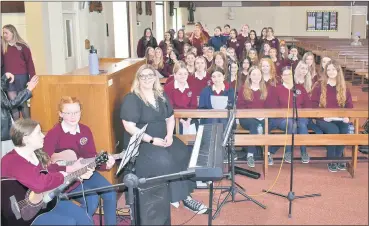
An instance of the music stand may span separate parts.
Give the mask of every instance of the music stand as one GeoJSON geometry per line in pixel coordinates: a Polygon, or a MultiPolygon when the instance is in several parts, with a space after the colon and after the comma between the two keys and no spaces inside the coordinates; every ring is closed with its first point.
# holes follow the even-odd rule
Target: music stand
{"type": "Polygon", "coordinates": [[[148,125],[147,123],[146,125],[137,132],[134,134],[132,136],[126,150],[125,150],[120,164],[117,171],[116,175],[116,177],[119,173],[130,160],[133,164],[135,160],[139,153],[138,150],[144,134],[148,125]]]}

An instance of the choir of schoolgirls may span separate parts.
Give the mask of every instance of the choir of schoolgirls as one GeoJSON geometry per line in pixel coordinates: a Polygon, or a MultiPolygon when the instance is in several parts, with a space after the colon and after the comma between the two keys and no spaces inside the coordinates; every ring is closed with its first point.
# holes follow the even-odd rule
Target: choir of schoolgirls
{"type": "MultiPolygon", "coordinates": [[[[193,32],[186,34],[184,30],[179,30],[174,38],[166,31],[164,40],[160,42],[159,47],[147,45],[145,57],[148,64],[152,64],[161,75],[168,77],[165,90],[174,109],[214,109],[214,96],[227,96],[232,105],[236,103],[237,109],[243,109],[292,108],[292,99],[293,75],[295,80],[297,96],[297,109],[308,108],[353,108],[350,91],[346,88],[342,70],[339,64],[333,61],[328,57],[322,57],[319,68],[316,64],[314,56],[310,51],[301,56],[295,46],[288,48],[285,42],[275,37],[273,28],[269,27],[262,29],[260,36],[247,25],[242,26],[240,31],[227,25],[222,28],[218,25],[214,30],[214,35],[210,36],[208,31],[198,22],[193,32]]],[[[299,118],[297,133],[302,134],[307,134],[310,128],[318,134],[324,133],[331,134],[347,133],[349,118],[335,118],[311,119],[299,118]]],[[[258,127],[262,126],[264,133],[265,123],[265,118],[257,118],[253,119],[239,119],[240,125],[252,134],[258,134],[258,127]]],[[[269,132],[274,129],[279,129],[288,133],[292,133],[292,120],[284,118],[269,119],[269,132]]],[[[343,146],[327,146],[327,158],[343,157],[343,146]]],[[[248,147],[247,162],[250,168],[255,166],[254,154],[257,147],[248,147]]],[[[345,164],[332,161],[328,166],[329,171],[334,172],[345,169],[345,164]]],[[[180,131],[192,124],[198,125],[199,120],[189,119],[180,119],[180,131]]],[[[273,166],[273,156],[280,147],[271,146],[268,151],[268,164],[273,166]]],[[[309,163],[310,158],[306,147],[301,145],[301,162],[309,163]]],[[[226,119],[202,119],[200,123],[226,123],[226,119]]],[[[287,145],[284,160],[291,163],[291,147],[287,145]]],[[[146,28],[145,33],[147,40],[153,39],[152,34],[146,28]]],[[[156,43],[156,41],[148,41],[145,43],[156,43]]],[[[215,105],[219,108],[219,104],[215,105]]]]}

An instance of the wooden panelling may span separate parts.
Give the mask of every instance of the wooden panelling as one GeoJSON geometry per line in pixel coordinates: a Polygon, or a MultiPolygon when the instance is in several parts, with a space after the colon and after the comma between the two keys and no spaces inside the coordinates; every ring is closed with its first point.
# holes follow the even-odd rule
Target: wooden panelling
{"type": "Polygon", "coordinates": [[[24,13],[25,11],[24,1],[10,2],[12,1],[2,1],[1,4],[1,13],[24,13]]]}
{"type": "MultiPolygon", "coordinates": [[[[88,66],[63,75],[40,75],[38,87],[34,90],[31,102],[31,112],[32,118],[39,122],[43,131],[46,132],[52,128],[58,121],[58,104],[62,96],[75,96],[82,102],[82,110],[81,123],[87,125],[91,130],[93,134],[96,148],[98,151],[103,150],[109,153],[116,153],[115,145],[119,140],[122,145],[123,137],[123,127],[119,115],[120,105],[125,95],[129,92],[135,74],[138,69],[145,61],[141,60],[105,58],[100,60],[99,69],[107,71],[99,75],[89,75],[88,66]]],[[[116,166],[109,171],[100,172],[112,183],[116,183],[118,178],[115,178],[116,166]]]]}

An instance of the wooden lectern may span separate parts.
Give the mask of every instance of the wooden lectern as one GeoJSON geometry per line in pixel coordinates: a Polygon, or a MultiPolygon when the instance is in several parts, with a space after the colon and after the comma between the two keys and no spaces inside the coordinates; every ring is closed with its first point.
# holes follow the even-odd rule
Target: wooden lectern
{"type": "MultiPolygon", "coordinates": [[[[120,142],[118,150],[121,151],[123,142],[123,126],[119,116],[120,108],[123,98],[130,90],[135,74],[140,66],[146,62],[142,59],[132,59],[102,58],[99,63],[100,75],[90,75],[88,67],[82,68],[66,74],[60,75],[40,75],[39,84],[33,92],[33,96],[31,100],[31,117],[40,123],[42,129],[45,133],[53,127],[59,121],[58,108],[58,104],[62,96],[73,96],[78,98],[82,104],[82,108],[81,123],[87,125],[92,131],[94,138],[97,151],[103,150],[109,153],[116,153],[116,142],[120,142]]],[[[118,181],[115,175],[117,168],[115,164],[115,167],[109,171],[102,171],[101,174],[110,182],[114,184],[118,181]]]]}

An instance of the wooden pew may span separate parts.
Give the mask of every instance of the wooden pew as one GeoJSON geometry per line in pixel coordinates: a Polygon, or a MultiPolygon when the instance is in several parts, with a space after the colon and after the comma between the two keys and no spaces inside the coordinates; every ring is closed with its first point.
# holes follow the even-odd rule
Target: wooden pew
{"type": "MultiPolygon", "coordinates": [[[[309,146],[342,145],[353,146],[352,151],[352,158],[350,163],[348,163],[348,171],[353,178],[354,176],[357,165],[358,145],[368,145],[368,134],[359,134],[359,118],[368,118],[368,110],[336,109],[299,109],[299,117],[304,118],[344,117],[349,117],[354,124],[355,128],[355,134],[306,134],[302,135],[298,134],[295,135],[295,145],[298,146],[304,145],[309,146]]],[[[287,138],[287,144],[290,144],[291,135],[277,134],[279,131],[273,131],[270,135],[268,127],[268,120],[271,118],[281,118],[292,117],[292,108],[287,113],[287,109],[255,109],[251,110],[238,110],[236,114],[236,118],[252,118],[261,117],[265,118],[265,135],[248,135],[245,133],[239,133],[235,135],[235,146],[265,146],[264,150],[263,173],[265,179],[268,171],[268,147],[284,145],[287,138]]],[[[227,118],[227,110],[175,110],[174,115],[176,122],[176,134],[179,134],[179,119],[184,118],[227,118]]],[[[195,139],[195,135],[177,135],[177,137],[187,144],[193,143],[195,139]]]]}

